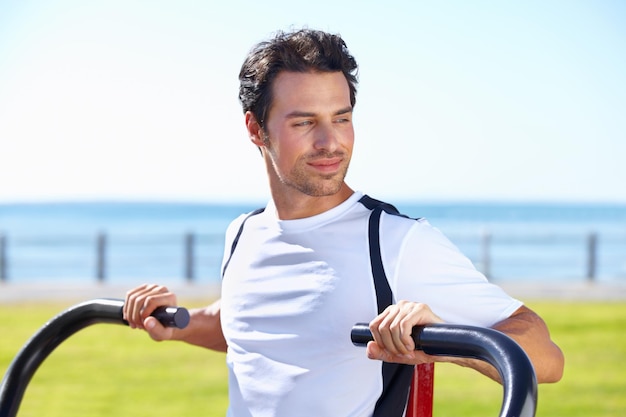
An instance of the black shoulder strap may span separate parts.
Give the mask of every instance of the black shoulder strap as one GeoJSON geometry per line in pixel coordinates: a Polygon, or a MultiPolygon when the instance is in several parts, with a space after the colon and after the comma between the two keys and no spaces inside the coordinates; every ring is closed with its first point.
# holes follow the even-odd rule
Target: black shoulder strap
{"type": "Polygon", "coordinates": [[[252,216],[262,213],[264,210],[264,208],[260,208],[255,210],[246,216],[242,222],[238,231],[232,243],[230,253],[228,258],[223,267],[222,272],[222,279],[223,279],[226,269],[228,266],[232,257],[241,235],[243,231],[244,226],[247,220],[252,216]]]}
{"type": "MultiPolygon", "coordinates": [[[[380,246],[380,218],[383,211],[391,214],[405,217],[393,206],[365,195],[359,200],[363,205],[372,211],[369,218],[368,231],[370,254],[370,260],[376,295],[379,314],[383,312],[387,307],[393,303],[393,294],[384,270],[380,246]]],[[[376,404],[373,416],[379,417],[402,416],[408,399],[410,385],[415,366],[384,362],[382,367],[383,385],[383,390],[376,404]]]]}
{"type": "Polygon", "coordinates": [[[382,313],[387,307],[393,303],[393,297],[384,268],[381,255],[379,231],[380,227],[380,218],[383,211],[388,213],[405,217],[393,205],[371,198],[365,194],[359,201],[366,207],[372,211],[369,218],[368,232],[371,268],[373,276],[377,300],[378,314],[382,313]]]}

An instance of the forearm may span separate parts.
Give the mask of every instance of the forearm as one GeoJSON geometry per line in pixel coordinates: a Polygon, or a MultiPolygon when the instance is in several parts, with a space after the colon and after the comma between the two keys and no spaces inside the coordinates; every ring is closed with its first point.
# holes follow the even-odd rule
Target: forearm
{"type": "MultiPolygon", "coordinates": [[[[564,362],[563,354],[556,344],[552,342],[548,329],[544,321],[535,313],[526,307],[521,307],[512,316],[493,326],[493,328],[506,334],[518,343],[525,351],[532,363],[539,383],[557,382],[562,377],[564,362]]],[[[495,368],[487,363],[482,361],[471,359],[449,358],[449,360],[462,366],[470,367],[495,380],[500,382],[500,377],[495,368]]]]}
{"type": "Polygon", "coordinates": [[[206,307],[190,310],[190,318],[189,325],[184,329],[180,329],[175,331],[172,338],[174,340],[180,340],[190,344],[214,350],[224,352],[226,351],[227,345],[221,328],[220,317],[220,302],[219,300],[206,307]]]}
{"type": "Polygon", "coordinates": [[[522,347],[529,357],[532,363],[539,383],[547,383],[559,381],[562,377],[564,365],[564,357],[562,351],[551,339],[547,325],[539,316],[527,307],[522,307],[509,318],[495,325],[494,329],[501,331],[509,336],[513,339],[522,347]]]}

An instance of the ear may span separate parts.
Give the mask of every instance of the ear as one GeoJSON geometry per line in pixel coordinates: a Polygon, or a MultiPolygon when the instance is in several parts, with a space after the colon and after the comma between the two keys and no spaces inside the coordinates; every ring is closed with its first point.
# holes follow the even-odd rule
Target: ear
{"type": "Polygon", "coordinates": [[[256,118],[251,111],[247,111],[245,114],[245,122],[249,137],[252,143],[259,147],[263,147],[262,129],[256,118]]]}

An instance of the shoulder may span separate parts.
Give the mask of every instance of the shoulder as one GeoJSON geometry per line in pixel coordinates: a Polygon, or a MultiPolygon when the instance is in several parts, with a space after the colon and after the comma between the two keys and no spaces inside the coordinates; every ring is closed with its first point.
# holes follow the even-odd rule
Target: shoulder
{"type": "Polygon", "coordinates": [[[425,218],[411,218],[406,216],[383,213],[380,220],[381,239],[387,242],[390,240],[401,241],[405,244],[418,245],[429,245],[450,247],[456,249],[456,248],[451,242],[439,229],[435,227],[425,218]]]}
{"type": "Polygon", "coordinates": [[[227,241],[232,241],[246,222],[247,222],[250,217],[255,216],[264,212],[266,208],[260,208],[250,212],[241,214],[233,220],[231,222],[228,226],[225,233],[227,241]]]}
{"type": "Polygon", "coordinates": [[[414,244],[442,246],[458,250],[456,247],[441,230],[434,226],[425,218],[413,218],[402,215],[383,213],[380,220],[381,236],[384,234],[384,239],[400,239],[405,240],[414,244]]]}
{"type": "Polygon", "coordinates": [[[400,216],[386,214],[381,217],[381,227],[380,234],[382,255],[390,280],[394,282],[399,279],[410,279],[413,283],[422,282],[441,281],[441,277],[458,277],[459,273],[468,274],[483,279],[482,275],[477,271],[469,258],[463,254],[455,244],[437,228],[431,225],[425,218],[413,219],[400,216]]]}

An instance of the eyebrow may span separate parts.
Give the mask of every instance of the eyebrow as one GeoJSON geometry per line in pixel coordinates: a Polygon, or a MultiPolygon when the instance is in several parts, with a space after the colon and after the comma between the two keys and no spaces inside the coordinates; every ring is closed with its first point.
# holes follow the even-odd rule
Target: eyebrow
{"type": "MultiPolygon", "coordinates": [[[[317,114],[312,112],[308,112],[295,110],[291,112],[286,115],[286,118],[291,119],[291,118],[312,117],[316,116],[317,114]]],[[[354,110],[353,109],[350,105],[349,107],[343,108],[335,112],[333,115],[334,116],[342,115],[350,113],[354,110]]]]}

